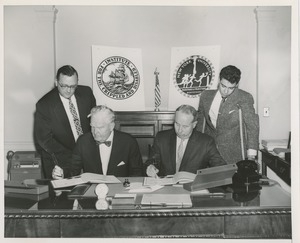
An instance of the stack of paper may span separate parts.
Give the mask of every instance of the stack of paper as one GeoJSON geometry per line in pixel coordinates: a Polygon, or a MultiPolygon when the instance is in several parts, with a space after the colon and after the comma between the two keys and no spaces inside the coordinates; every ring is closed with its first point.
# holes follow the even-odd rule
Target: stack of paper
{"type": "Polygon", "coordinates": [[[73,177],[74,178],[69,178],[57,180],[52,180],[51,183],[54,189],[68,187],[82,184],[87,183],[107,183],[111,184],[112,183],[121,183],[121,181],[114,176],[112,175],[104,175],[92,173],[84,173],[79,176],[73,177]]]}
{"type": "Polygon", "coordinates": [[[30,194],[37,195],[42,194],[48,192],[48,185],[29,185],[27,184],[22,181],[5,181],[5,193],[13,193],[26,194],[30,194]]]}
{"type": "Polygon", "coordinates": [[[262,140],[262,145],[264,148],[265,149],[269,151],[270,152],[274,150],[276,148],[287,148],[288,146],[288,139],[269,139],[265,140],[262,140]]]}

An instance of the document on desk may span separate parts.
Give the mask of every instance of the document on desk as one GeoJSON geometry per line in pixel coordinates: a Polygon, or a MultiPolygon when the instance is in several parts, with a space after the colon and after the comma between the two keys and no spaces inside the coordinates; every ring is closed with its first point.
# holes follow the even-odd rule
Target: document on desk
{"type": "Polygon", "coordinates": [[[142,182],[133,182],[129,185],[131,186],[127,188],[126,189],[130,190],[127,192],[132,193],[141,193],[152,192],[160,189],[164,187],[160,185],[146,186],[144,186],[142,182]]]}
{"type": "Polygon", "coordinates": [[[104,183],[108,184],[117,183],[121,183],[121,181],[114,176],[112,175],[104,175],[92,173],[84,173],[78,176],[59,180],[52,180],[51,183],[54,189],[67,187],[74,186],[86,183],[104,183]]]}
{"type": "Polygon", "coordinates": [[[144,180],[144,186],[165,185],[173,185],[179,183],[179,184],[183,184],[193,182],[196,176],[196,174],[184,171],[181,171],[172,176],[168,176],[163,178],[145,177],[144,180]]]}
{"type": "Polygon", "coordinates": [[[141,203],[142,206],[157,207],[176,207],[180,208],[187,207],[192,207],[192,202],[189,194],[144,194],[141,203]]]}

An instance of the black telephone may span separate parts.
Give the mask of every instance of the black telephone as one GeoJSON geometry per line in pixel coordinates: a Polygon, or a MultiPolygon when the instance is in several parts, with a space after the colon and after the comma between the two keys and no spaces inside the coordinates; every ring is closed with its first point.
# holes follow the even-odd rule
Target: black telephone
{"type": "Polygon", "coordinates": [[[237,172],[234,175],[232,179],[234,185],[243,185],[252,183],[257,182],[260,180],[261,176],[258,172],[258,165],[255,161],[246,159],[238,162],[236,164],[238,168],[237,172]]]}

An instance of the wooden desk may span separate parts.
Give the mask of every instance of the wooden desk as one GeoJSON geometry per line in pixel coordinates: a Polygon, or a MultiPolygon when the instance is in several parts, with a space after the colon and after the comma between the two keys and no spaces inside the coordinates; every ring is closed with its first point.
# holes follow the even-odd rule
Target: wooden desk
{"type": "Polygon", "coordinates": [[[291,166],[290,162],[284,160],[268,152],[267,150],[263,149],[261,150],[260,150],[262,154],[262,174],[266,176],[267,176],[267,167],[268,167],[274,171],[278,176],[290,186],[291,184],[291,166]]]}
{"type": "MultiPolygon", "coordinates": [[[[291,202],[290,195],[279,186],[275,185],[271,187],[264,187],[260,190],[249,193],[228,193],[230,188],[226,188],[224,196],[192,196],[193,207],[176,209],[167,208],[153,209],[148,209],[96,210],[93,206],[96,199],[86,199],[93,200],[90,207],[84,207],[80,210],[72,210],[74,201],[68,199],[65,193],[55,199],[50,192],[50,197],[38,202],[30,200],[5,197],[5,237],[98,237],[117,238],[121,237],[164,238],[172,238],[176,237],[185,238],[219,238],[224,239],[228,238],[269,239],[291,239],[291,202]]],[[[170,191],[183,190],[185,189],[172,187],[164,189],[170,191]]],[[[141,180],[141,178],[130,178],[130,181],[141,180]]],[[[80,201],[80,205],[87,205],[80,201]]]]}

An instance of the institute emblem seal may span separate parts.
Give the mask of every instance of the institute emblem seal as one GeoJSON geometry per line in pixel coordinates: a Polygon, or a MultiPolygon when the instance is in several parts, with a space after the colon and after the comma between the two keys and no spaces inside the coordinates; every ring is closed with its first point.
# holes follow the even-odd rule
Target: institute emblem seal
{"type": "Polygon", "coordinates": [[[177,90],[183,95],[187,97],[194,98],[200,96],[201,92],[208,88],[210,88],[212,84],[215,77],[215,70],[213,64],[208,59],[203,56],[198,55],[194,55],[187,58],[180,62],[175,71],[173,77],[174,84],[177,90]]]}
{"type": "Polygon", "coordinates": [[[135,94],[138,89],[140,85],[140,76],[137,68],[131,61],[126,58],[119,56],[111,56],[102,61],[99,65],[96,72],[96,78],[99,89],[107,96],[114,99],[119,100],[123,100],[128,98],[135,94]]]}

